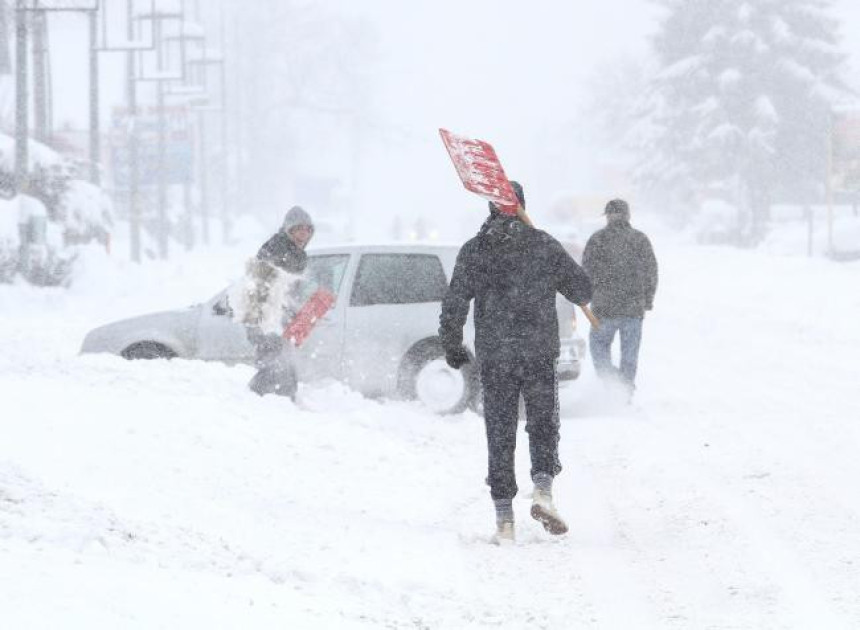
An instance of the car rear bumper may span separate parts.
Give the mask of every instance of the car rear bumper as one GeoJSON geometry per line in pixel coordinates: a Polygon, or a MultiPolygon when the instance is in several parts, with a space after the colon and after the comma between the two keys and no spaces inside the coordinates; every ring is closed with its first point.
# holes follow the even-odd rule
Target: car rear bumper
{"type": "Polygon", "coordinates": [[[557,373],[559,381],[568,381],[577,379],[580,376],[582,361],[585,355],[585,341],[580,338],[574,338],[570,339],[562,339],[560,343],[560,353],[557,365],[557,373]]]}

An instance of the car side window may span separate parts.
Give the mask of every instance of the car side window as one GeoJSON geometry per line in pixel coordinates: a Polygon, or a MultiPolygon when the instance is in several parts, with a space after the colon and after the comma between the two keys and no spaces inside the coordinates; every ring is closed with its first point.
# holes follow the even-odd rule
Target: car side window
{"type": "Polygon", "coordinates": [[[361,258],[350,302],[350,306],[366,306],[378,304],[404,304],[442,301],[447,288],[447,282],[442,264],[437,256],[417,254],[365,254],[361,258]]]}
{"type": "Polygon", "coordinates": [[[309,256],[306,273],[306,277],[314,288],[324,287],[337,296],[349,261],[349,255],[345,254],[343,255],[329,255],[309,256]]]}

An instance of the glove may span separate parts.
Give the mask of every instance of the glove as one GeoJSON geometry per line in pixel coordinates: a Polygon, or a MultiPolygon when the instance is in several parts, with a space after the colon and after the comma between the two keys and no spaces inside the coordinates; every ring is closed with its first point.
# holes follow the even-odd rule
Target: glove
{"type": "Polygon", "coordinates": [[[459,346],[457,348],[446,350],[445,358],[448,365],[454,369],[459,369],[471,360],[465,347],[459,346]]]}

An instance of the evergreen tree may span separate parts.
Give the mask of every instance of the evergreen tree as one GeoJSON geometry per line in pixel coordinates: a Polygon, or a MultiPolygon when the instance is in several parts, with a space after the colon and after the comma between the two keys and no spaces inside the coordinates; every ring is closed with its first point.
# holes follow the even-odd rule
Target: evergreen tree
{"type": "Polygon", "coordinates": [[[638,176],[674,192],[675,201],[688,208],[703,196],[719,197],[738,205],[741,239],[754,242],[763,236],[773,201],[805,202],[820,194],[825,176],[829,114],[832,102],[846,91],[838,76],[843,57],[837,46],[836,22],[828,16],[829,0],[656,0],[667,8],[667,15],[653,43],[661,71],[653,79],[642,106],[636,137],[643,156],[638,176]]]}

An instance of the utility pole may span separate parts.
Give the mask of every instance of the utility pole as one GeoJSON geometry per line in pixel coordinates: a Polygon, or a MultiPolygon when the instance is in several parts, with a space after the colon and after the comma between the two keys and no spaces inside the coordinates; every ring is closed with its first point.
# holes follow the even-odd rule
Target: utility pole
{"type": "Polygon", "coordinates": [[[33,84],[34,116],[34,137],[41,142],[46,142],[48,138],[47,101],[46,44],[47,15],[42,11],[35,11],[29,14],[32,34],[33,84]]]}
{"type": "Polygon", "coordinates": [[[220,26],[220,47],[222,58],[219,66],[220,72],[221,101],[220,105],[221,109],[220,117],[221,127],[221,161],[220,166],[221,194],[222,232],[222,244],[229,244],[232,227],[230,212],[231,208],[228,202],[229,184],[228,149],[227,83],[226,74],[226,9],[225,4],[222,0],[220,15],[221,19],[220,26]]]}
{"type": "MultiPolygon", "coordinates": [[[[167,130],[163,81],[159,79],[156,83],[157,103],[157,204],[159,257],[163,260],[168,259],[168,239],[169,229],[167,216],[166,147],[166,138],[167,130]]],[[[164,70],[164,50],[162,32],[162,19],[155,19],[153,23],[153,30],[156,43],[157,71],[160,75],[164,70]]]]}
{"type": "Polygon", "coordinates": [[[163,35],[163,20],[176,20],[181,31],[184,18],[183,6],[178,12],[172,9],[160,10],[153,5],[153,10],[147,15],[138,15],[138,19],[151,20],[156,56],[156,70],[154,76],[150,76],[144,71],[134,80],[152,82],[156,82],[156,93],[157,103],[156,112],[157,142],[156,170],[157,210],[157,236],[160,259],[168,258],[168,246],[169,226],[167,214],[167,170],[166,165],[167,129],[164,83],[184,80],[184,42],[180,39],[180,61],[178,74],[169,76],[165,72],[165,45],[166,39],[163,35]]]}
{"type": "Polygon", "coordinates": [[[18,194],[26,192],[28,184],[28,108],[27,63],[27,25],[26,0],[16,0],[15,24],[16,40],[16,110],[15,157],[15,189],[18,194]]]}
{"type": "MultiPolygon", "coordinates": [[[[193,205],[192,185],[194,180],[193,172],[196,150],[193,139],[195,135],[191,129],[192,125],[189,103],[195,99],[204,99],[209,98],[203,87],[193,85],[190,69],[185,67],[186,81],[177,89],[167,91],[166,96],[183,98],[185,132],[190,136],[189,145],[191,166],[190,171],[182,182],[184,215],[183,219],[185,236],[184,241],[186,251],[190,251],[195,246],[195,217],[193,205]]],[[[179,34],[173,39],[178,39],[180,43],[180,55],[187,64],[186,52],[189,44],[202,48],[205,44],[205,34],[197,21],[191,23],[183,22],[179,34]]],[[[187,8],[187,0],[180,0],[180,11],[184,16],[188,15],[187,8]]]]}
{"type": "MultiPolygon", "coordinates": [[[[137,263],[141,262],[141,223],[139,197],[139,153],[137,122],[137,107],[135,50],[130,47],[127,53],[127,100],[129,135],[129,191],[128,208],[129,212],[131,256],[132,261],[137,263]]],[[[127,10],[128,14],[127,31],[128,42],[134,41],[134,0],[127,0],[127,10]]]]}
{"type": "Polygon", "coordinates": [[[200,195],[200,206],[202,225],[202,241],[204,245],[208,246],[210,242],[209,225],[209,202],[208,177],[206,164],[207,152],[205,110],[199,108],[198,112],[199,140],[199,151],[200,159],[198,160],[200,195]]]}
{"type": "Polygon", "coordinates": [[[8,22],[7,20],[8,4],[7,0],[0,0],[0,75],[11,74],[12,72],[11,57],[9,48],[8,33],[8,22]]]}
{"type": "MultiPolygon", "coordinates": [[[[220,83],[220,103],[216,106],[206,106],[197,108],[199,131],[199,147],[200,151],[199,170],[199,177],[202,225],[202,235],[204,244],[209,245],[209,212],[210,201],[208,181],[207,150],[207,125],[206,114],[212,112],[220,113],[222,117],[221,124],[221,149],[226,164],[226,127],[223,117],[227,115],[225,111],[226,75],[223,68],[224,60],[220,53],[216,56],[209,56],[210,51],[204,48],[202,57],[188,59],[188,65],[195,67],[200,78],[200,84],[204,90],[208,90],[207,70],[210,65],[220,65],[220,70],[218,76],[220,83]]],[[[225,243],[229,237],[229,219],[226,192],[227,170],[223,169],[218,172],[222,180],[221,185],[222,205],[221,212],[225,243]]]]}
{"type": "Polygon", "coordinates": [[[834,211],[833,206],[833,170],[834,154],[833,140],[836,123],[835,123],[836,113],[831,110],[829,117],[829,123],[827,133],[827,147],[826,180],[825,185],[827,221],[827,255],[832,257],[834,253],[833,228],[834,211]]]}
{"type": "Polygon", "coordinates": [[[101,149],[99,103],[100,94],[99,85],[98,31],[98,12],[94,10],[88,13],[89,25],[89,69],[90,93],[89,97],[90,133],[89,143],[90,147],[90,181],[96,185],[100,185],[100,176],[99,165],[101,161],[101,149]]]}
{"type": "MultiPolygon", "coordinates": [[[[126,121],[128,157],[128,214],[130,233],[130,255],[133,262],[141,262],[140,166],[138,117],[137,112],[137,71],[136,54],[155,49],[154,36],[149,43],[135,41],[135,0],[126,0],[126,31],[124,41],[113,43],[109,41],[109,25],[108,5],[117,8],[120,0],[109,1],[102,2],[100,12],[102,20],[102,43],[95,46],[95,52],[114,53],[125,53],[127,64],[126,98],[127,102],[126,121]]],[[[100,154],[100,138],[98,106],[98,95],[94,94],[91,103],[91,152],[100,154]]],[[[155,9],[155,0],[149,0],[149,12],[153,13],[155,9]]],[[[98,75],[98,62],[90,59],[91,66],[98,75]]],[[[98,36],[91,21],[91,36],[98,36]]],[[[97,171],[94,176],[98,177],[97,171]]]]}
{"type": "MultiPolygon", "coordinates": [[[[91,95],[93,84],[97,85],[97,70],[92,76],[96,33],[96,15],[100,0],[65,0],[61,2],[44,2],[40,0],[26,0],[18,5],[24,11],[30,14],[29,19],[33,36],[32,52],[33,64],[34,130],[36,139],[42,142],[49,141],[51,133],[51,118],[49,102],[53,102],[49,82],[48,27],[48,14],[60,12],[83,12],[91,15],[90,32],[90,47],[91,95]]],[[[91,160],[95,150],[96,162],[98,161],[98,146],[92,147],[93,138],[91,135],[91,160]]]]}

